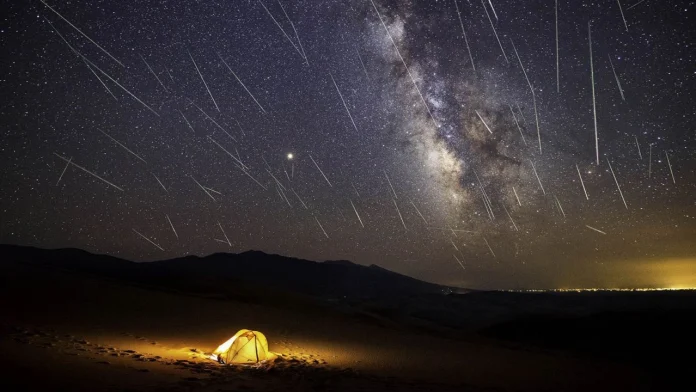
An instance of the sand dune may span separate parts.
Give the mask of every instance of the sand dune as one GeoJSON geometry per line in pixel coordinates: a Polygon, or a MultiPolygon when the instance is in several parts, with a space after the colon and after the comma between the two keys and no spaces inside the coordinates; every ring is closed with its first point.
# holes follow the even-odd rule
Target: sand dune
{"type": "Polygon", "coordinates": [[[506,348],[499,344],[477,338],[450,340],[401,328],[378,326],[320,305],[289,309],[145,289],[53,269],[17,263],[4,263],[2,267],[0,295],[5,333],[0,341],[1,365],[11,384],[21,382],[30,390],[48,385],[73,390],[184,390],[199,391],[240,390],[273,391],[335,390],[342,391],[365,390],[443,391],[490,390],[519,391],[564,390],[642,390],[641,376],[629,368],[610,363],[571,358],[562,354],[506,348]],[[279,360],[262,366],[221,366],[207,359],[206,354],[241,328],[259,329],[269,338],[270,350],[279,354],[279,360]]]}

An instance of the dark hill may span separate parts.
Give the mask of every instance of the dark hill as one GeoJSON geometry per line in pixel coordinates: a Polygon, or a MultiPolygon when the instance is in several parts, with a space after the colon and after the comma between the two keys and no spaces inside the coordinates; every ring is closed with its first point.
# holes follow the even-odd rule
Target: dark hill
{"type": "Polygon", "coordinates": [[[319,262],[268,254],[258,251],[247,251],[239,254],[217,253],[204,257],[192,256],[152,262],[133,262],[106,255],[99,255],[76,249],[60,249],[50,250],[10,245],[0,245],[0,254],[5,262],[28,263],[84,273],[141,285],[161,287],[179,291],[212,294],[232,292],[228,288],[235,286],[235,294],[246,290],[250,297],[261,288],[267,291],[290,291],[300,294],[328,298],[352,297],[367,298],[442,293],[445,287],[425,282],[375,266],[366,267],[346,260],[319,262]]]}

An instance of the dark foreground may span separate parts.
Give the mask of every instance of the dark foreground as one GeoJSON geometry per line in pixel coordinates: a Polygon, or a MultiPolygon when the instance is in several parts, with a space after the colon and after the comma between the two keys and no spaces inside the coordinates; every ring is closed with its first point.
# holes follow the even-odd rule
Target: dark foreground
{"type": "Polygon", "coordinates": [[[0,305],[3,310],[0,339],[0,365],[4,383],[13,390],[254,391],[621,391],[676,390],[691,373],[689,356],[695,347],[692,330],[696,306],[696,294],[690,292],[646,293],[529,294],[472,292],[460,295],[414,292],[391,296],[352,297],[340,298],[289,291],[275,291],[260,286],[258,296],[247,285],[236,295],[233,289],[201,291],[201,281],[170,278],[149,285],[120,276],[76,269],[62,264],[16,259],[0,262],[0,305]],[[271,350],[281,355],[277,361],[256,366],[220,366],[205,356],[240,328],[258,329],[268,336],[271,350]]]}

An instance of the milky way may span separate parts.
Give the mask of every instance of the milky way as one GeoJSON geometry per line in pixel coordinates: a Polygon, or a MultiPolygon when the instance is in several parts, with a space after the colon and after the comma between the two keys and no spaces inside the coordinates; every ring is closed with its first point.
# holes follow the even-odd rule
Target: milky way
{"type": "Polygon", "coordinates": [[[250,1],[228,2],[9,2],[2,27],[3,95],[0,101],[2,180],[0,236],[1,242],[50,247],[75,247],[140,260],[253,249],[316,260],[343,259],[380,266],[438,283],[484,288],[696,285],[696,223],[695,96],[693,2],[621,4],[610,1],[382,1],[250,1]],[[596,145],[592,91],[596,98],[597,140],[596,145]]]}

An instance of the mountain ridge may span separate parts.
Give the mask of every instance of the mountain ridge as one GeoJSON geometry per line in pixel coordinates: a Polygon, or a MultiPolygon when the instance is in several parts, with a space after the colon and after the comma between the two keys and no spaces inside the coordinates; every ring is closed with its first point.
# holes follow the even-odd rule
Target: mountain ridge
{"type": "Polygon", "coordinates": [[[77,248],[44,249],[40,248],[0,244],[0,252],[5,260],[51,266],[140,284],[174,286],[179,290],[186,288],[197,291],[228,286],[231,282],[251,290],[260,285],[277,290],[324,298],[348,297],[369,298],[399,295],[439,294],[447,291],[448,287],[426,282],[373,265],[365,266],[346,260],[314,261],[251,250],[239,253],[215,253],[205,256],[189,255],[181,257],[147,262],[138,262],[103,254],[96,254],[77,248]]]}

